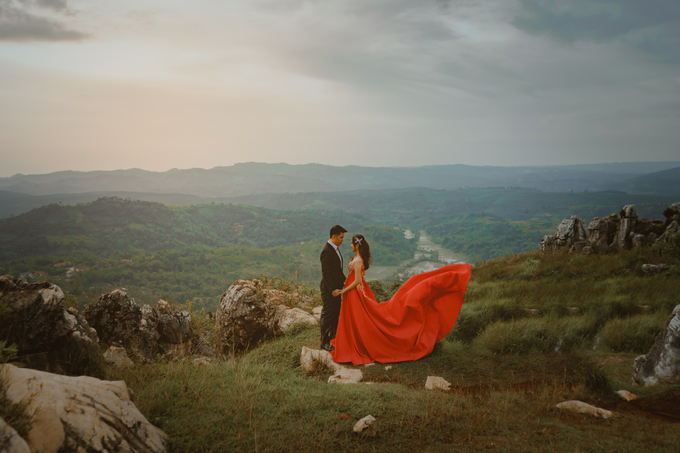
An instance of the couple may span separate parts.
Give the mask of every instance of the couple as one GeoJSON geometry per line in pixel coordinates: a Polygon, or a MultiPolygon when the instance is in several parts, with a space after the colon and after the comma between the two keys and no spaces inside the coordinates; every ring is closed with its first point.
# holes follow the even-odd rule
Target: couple
{"type": "Polygon", "coordinates": [[[369,286],[364,281],[365,270],[369,268],[372,260],[369,244],[362,234],[352,236],[350,244],[354,253],[348,265],[349,274],[346,280],[343,271],[343,258],[339,250],[347,230],[336,224],[330,231],[330,239],[321,252],[322,279],[320,286],[323,305],[320,321],[322,348],[331,352],[335,362],[340,363],[366,364],[375,362],[388,363],[417,360],[431,353],[436,342],[442,339],[454,326],[460,310],[471,273],[470,264],[456,264],[413,276],[399,289],[389,301],[378,303],[369,286]]]}

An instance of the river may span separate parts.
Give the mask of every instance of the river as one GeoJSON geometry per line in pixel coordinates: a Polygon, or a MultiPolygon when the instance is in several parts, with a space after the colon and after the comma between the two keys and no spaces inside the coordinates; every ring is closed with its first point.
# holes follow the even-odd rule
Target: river
{"type": "MultiPolygon", "coordinates": [[[[399,266],[371,266],[366,272],[365,278],[368,280],[375,279],[380,280],[392,278],[408,278],[409,276],[437,269],[447,264],[462,263],[468,263],[468,257],[464,254],[455,252],[444,248],[440,245],[433,242],[430,236],[428,236],[424,230],[421,230],[419,239],[417,243],[418,249],[415,253],[413,258],[402,262],[399,266]],[[438,257],[432,256],[438,253],[438,257]],[[434,258],[438,258],[435,262],[434,258]]],[[[406,230],[404,234],[407,239],[413,238],[414,234],[410,230],[406,230]]]]}

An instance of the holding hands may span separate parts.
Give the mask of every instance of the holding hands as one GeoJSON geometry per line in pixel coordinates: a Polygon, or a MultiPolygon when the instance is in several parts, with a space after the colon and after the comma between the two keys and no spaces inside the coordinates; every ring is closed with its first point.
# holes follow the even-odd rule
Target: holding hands
{"type": "Polygon", "coordinates": [[[337,289],[332,292],[333,297],[336,297],[342,294],[343,292],[343,290],[337,289]]]}

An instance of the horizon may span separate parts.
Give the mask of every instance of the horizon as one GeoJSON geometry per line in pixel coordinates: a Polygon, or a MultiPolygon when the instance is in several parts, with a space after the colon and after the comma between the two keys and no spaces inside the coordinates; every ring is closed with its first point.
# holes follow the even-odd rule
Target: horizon
{"type": "Polygon", "coordinates": [[[412,167],[435,165],[510,166],[556,166],[619,162],[661,162],[676,159],[680,145],[680,93],[678,89],[680,3],[667,0],[633,1],[585,0],[510,0],[471,1],[429,0],[415,4],[405,0],[330,0],[323,2],[296,0],[171,3],[154,0],[107,2],[103,0],[0,0],[0,176],[139,168],[163,172],[173,168],[215,168],[249,160],[297,165],[313,162],[331,166],[412,167]]]}

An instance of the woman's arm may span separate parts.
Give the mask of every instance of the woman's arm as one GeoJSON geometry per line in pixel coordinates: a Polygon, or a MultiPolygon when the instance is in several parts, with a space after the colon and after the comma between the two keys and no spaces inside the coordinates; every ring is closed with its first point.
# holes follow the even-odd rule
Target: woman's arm
{"type": "Polygon", "coordinates": [[[363,260],[359,257],[357,257],[352,264],[354,275],[354,281],[348,286],[341,290],[337,290],[333,292],[334,296],[340,295],[354,288],[363,282],[363,268],[364,270],[363,260]]]}

